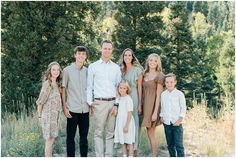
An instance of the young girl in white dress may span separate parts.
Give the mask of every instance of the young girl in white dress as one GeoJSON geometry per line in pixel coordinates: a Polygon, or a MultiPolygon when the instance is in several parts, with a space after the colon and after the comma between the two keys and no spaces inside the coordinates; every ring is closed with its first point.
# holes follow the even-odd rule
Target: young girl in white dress
{"type": "Polygon", "coordinates": [[[114,141],[115,143],[119,143],[123,145],[123,156],[125,157],[130,156],[128,157],[133,157],[133,143],[135,143],[135,126],[134,119],[132,115],[133,109],[133,102],[131,97],[130,96],[131,89],[127,81],[121,81],[118,87],[118,94],[119,96],[116,101],[119,104],[117,117],[116,119],[115,136],[114,141]]]}

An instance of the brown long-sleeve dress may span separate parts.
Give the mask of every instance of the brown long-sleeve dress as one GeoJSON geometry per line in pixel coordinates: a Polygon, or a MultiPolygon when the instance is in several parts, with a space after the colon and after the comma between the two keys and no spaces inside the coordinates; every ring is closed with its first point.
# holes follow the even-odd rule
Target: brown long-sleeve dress
{"type": "Polygon", "coordinates": [[[59,118],[62,108],[60,92],[58,86],[57,86],[53,88],[50,85],[49,81],[48,80],[43,83],[42,87],[38,100],[36,101],[37,105],[41,103],[43,106],[43,108],[41,118],[41,124],[43,132],[43,135],[44,139],[49,139],[47,138],[53,137],[54,138],[58,136],[59,124],[59,118]]]}
{"type": "Polygon", "coordinates": [[[161,124],[160,119],[160,115],[159,117],[160,111],[160,104],[159,104],[157,116],[157,120],[153,122],[151,121],[152,119],[152,115],[155,108],[156,97],[156,93],[158,84],[164,84],[164,76],[162,73],[158,73],[158,74],[155,78],[155,79],[147,81],[143,80],[143,87],[144,91],[143,98],[143,117],[142,126],[145,127],[153,127],[157,126],[161,124]]]}

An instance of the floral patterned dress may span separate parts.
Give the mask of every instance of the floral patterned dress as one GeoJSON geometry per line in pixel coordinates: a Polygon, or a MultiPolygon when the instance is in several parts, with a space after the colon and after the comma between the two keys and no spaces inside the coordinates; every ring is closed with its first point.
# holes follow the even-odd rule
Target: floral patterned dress
{"type": "Polygon", "coordinates": [[[41,118],[41,123],[43,134],[44,139],[49,139],[47,138],[53,137],[54,138],[58,136],[59,126],[59,120],[60,114],[62,110],[62,106],[60,92],[58,86],[54,87],[51,86],[49,81],[48,80],[43,83],[42,87],[38,100],[36,101],[37,105],[42,103],[43,107],[41,118]]]}

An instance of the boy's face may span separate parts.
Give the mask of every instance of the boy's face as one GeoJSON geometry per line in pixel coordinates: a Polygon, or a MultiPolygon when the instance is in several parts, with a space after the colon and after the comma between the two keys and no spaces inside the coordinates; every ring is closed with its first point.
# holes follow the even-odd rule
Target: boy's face
{"type": "Polygon", "coordinates": [[[77,51],[74,55],[75,58],[77,62],[83,63],[87,57],[87,55],[85,51],[77,51]]]}
{"type": "Polygon", "coordinates": [[[168,90],[171,91],[174,89],[177,82],[174,78],[175,77],[167,77],[165,80],[165,84],[168,90]]]}

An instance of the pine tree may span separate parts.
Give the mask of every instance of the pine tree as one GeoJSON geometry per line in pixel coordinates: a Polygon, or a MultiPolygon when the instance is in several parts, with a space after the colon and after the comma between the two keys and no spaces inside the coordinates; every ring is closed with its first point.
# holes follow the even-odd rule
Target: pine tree
{"type": "Polygon", "coordinates": [[[115,14],[115,18],[118,23],[114,32],[113,36],[113,40],[115,49],[116,57],[120,57],[119,56],[125,48],[129,48],[133,49],[136,55],[142,64],[144,64],[146,57],[151,53],[156,53],[161,54],[161,50],[164,46],[166,40],[163,38],[161,33],[163,28],[163,23],[161,17],[159,13],[163,10],[165,3],[161,2],[115,2],[117,13],[115,14]]]}
{"type": "Polygon", "coordinates": [[[194,43],[190,29],[190,25],[188,21],[188,13],[186,7],[186,2],[171,2],[168,7],[171,11],[169,18],[169,22],[166,25],[166,32],[165,34],[169,42],[165,49],[164,57],[165,56],[163,64],[165,68],[165,71],[169,73],[172,72],[176,74],[178,82],[177,87],[185,92],[186,97],[191,97],[193,91],[199,91],[201,86],[200,81],[200,76],[198,64],[200,64],[201,60],[201,55],[195,52],[194,43]]]}
{"type": "MultiPolygon", "coordinates": [[[[53,61],[58,61],[61,65],[63,67],[72,61],[73,53],[73,48],[77,45],[83,45],[87,46],[88,40],[96,38],[92,26],[89,22],[94,18],[99,11],[97,3],[83,2],[2,2],[2,49],[1,47],[2,55],[2,104],[6,106],[11,111],[16,110],[11,106],[13,100],[21,100],[21,96],[26,99],[22,101],[27,104],[27,97],[37,97],[41,86],[41,72],[46,70],[48,64],[53,61]]],[[[34,105],[27,105],[29,107],[34,105]]]]}

